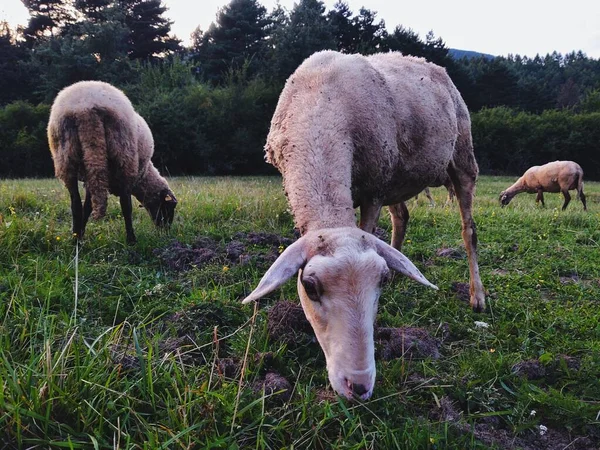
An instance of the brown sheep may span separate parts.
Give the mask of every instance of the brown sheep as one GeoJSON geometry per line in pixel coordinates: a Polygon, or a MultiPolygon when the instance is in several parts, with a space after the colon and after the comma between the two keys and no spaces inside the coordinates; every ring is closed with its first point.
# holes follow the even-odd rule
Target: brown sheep
{"type": "Polygon", "coordinates": [[[132,224],[132,194],[145,207],[156,225],[160,227],[169,226],[172,222],[177,201],[168,184],[151,162],[154,149],[152,134],[144,119],[136,113],[131,103],[124,93],[107,83],[96,81],[82,81],[63,89],[58,95],[52,105],[48,127],[48,138],[57,177],[64,183],[70,193],[73,222],[72,232],[79,238],[83,236],[90,213],[94,219],[101,219],[106,213],[108,193],[119,196],[126,228],[127,243],[135,243],[136,239],[132,224]],[[86,193],[85,201],[82,207],[78,186],[78,180],[84,181],[86,193]]]}
{"type": "Polygon", "coordinates": [[[499,200],[503,207],[509,204],[513,197],[522,192],[533,193],[537,193],[536,203],[541,202],[545,207],[543,192],[557,193],[561,191],[565,199],[561,210],[565,210],[571,199],[568,190],[577,190],[577,198],[581,200],[585,211],[587,210],[586,199],[583,189],[583,170],[577,163],[570,161],[554,161],[541,166],[534,166],[530,168],[511,186],[500,194],[499,200]]]}
{"type": "Polygon", "coordinates": [[[375,370],[373,329],[381,287],[389,277],[390,270],[397,271],[427,286],[435,288],[400,250],[409,218],[405,202],[429,186],[439,186],[449,176],[455,189],[463,222],[462,228],[471,274],[471,305],[476,312],[485,309],[485,298],[477,262],[475,225],[472,216],[472,203],[478,170],[473,151],[468,110],[458,91],[444,69],[420,58],[406,57],[396,52],[366,56],[324,51],[310,56],[286,82],[273,117],[265,149],[267,161],[279,169],[296,224],[302,236],[279,256],[244,303],[256,300],[270,293],[298,273],[297,286],[302,306],[326,357],[329,379],[334,389],[345,397],[370,398],[375,384],[375,370]],[[393,226],[392,246],[372,235],[383,205],[389,205],[393,226]],[[355,207],[360,207],[360,228],[356,225],[355,207]]]}

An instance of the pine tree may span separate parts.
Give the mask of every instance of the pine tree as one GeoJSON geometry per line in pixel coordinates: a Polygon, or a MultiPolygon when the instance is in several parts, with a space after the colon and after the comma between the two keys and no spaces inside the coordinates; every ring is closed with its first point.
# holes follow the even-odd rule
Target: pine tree
{"type": "Polygon", "coordinates": [[[281,82],[287,78],[307,57],[320,50],[336,48],[336,43],[333,35],[333,31],[324,13],[326,8],[321,0],[300,0],[294,7],[290,14],[289,22],[284,27],[280,27],[271,37],[270,42],[273,60],[272,59],[273,76],[281,82]]]}
{"type": "Polygon", "coordinates": [[[218,12],[216,22],[211,24],[206,32],[196,35],[194,47],[195,53],[194,57],[200,64],[200,69],[204,77],[213,81],[222,81],[228,69],[237,70],[246,64],[247,75],[251,76],[257,72],[266,53],[265,40],[269,23],[266,14],[266,9],[255,0],[233,0],[218,12]]]}
{"type": "Polygon", "coordinates": [[[22,33],[28,45],[32,47],[35,42],[45,37],[55,36],[59,32],[60,28],[75,21],[71,0],[21,0],[29,11],[30,17],[27,27],[24,28],[22,33]]]}
{"type": "Polygon", "coordinates": [[[169,36],[171,29],[171,22],[162,15],[168,10],[162,3],[162,0],[120,0],[120,4],[125,13],[125,24],[129,30],[128,45],[129,43],[129,57],[132,59],[138,59],[149,60],[162,55],[172,53],[180,50],[180,40],[169,36]]]}

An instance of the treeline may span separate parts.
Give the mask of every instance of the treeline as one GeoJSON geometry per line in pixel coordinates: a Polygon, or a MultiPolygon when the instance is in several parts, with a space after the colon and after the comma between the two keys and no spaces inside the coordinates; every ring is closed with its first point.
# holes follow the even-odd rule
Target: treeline
{"type": "Polygon", "coordinates": [[[122,88],[151,126],[156,142],[155,163],[170,174],[248,174],[271,173],[270,167],[264,163],[262,149],[276,101],[287,77],[308,56],[321,49],[368,54],[393,50],[422,57],[445,67],[472,111],[474,138],[478,160],[483,173],[518,173],[531,165],[555,159],[573,159],[581,163],[588,178],[600,178],[600,62],[579,52],[530,57],[513,56],[453,59],[444,41],[430,32],[424,38],[399,24],[390,32],[374,11],[362,8],[356,13],[341,1],[328,11],[320,0],[299,0],[290,12],[279,6],[269,13],[257,0],[233,0],[218,11],[216,20],[207,30],[195,29],[189,48],[170,35],[171,24],[164,16],[166,9],[161,0],[22,0],[31,13],[28,25],[16,31],[0,23],[0,177],[51,176],[52,167],[45,135],[49,106],[61,88],[83,79],[101,79],[122,88]]]}

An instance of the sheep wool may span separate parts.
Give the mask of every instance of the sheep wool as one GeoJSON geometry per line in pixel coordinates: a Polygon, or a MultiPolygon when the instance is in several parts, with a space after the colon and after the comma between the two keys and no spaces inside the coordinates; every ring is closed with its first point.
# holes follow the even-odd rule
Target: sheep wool
{"type": "Polygon", "coordinates": [[[128,241],[136,241],[131,226],[130,198],[132,194],[146,207],[157,225],[172,221],[172,209],[176,203],[175,197],[169,188],[168,184],[151,162],[154,146],[152,134],[145,120],[137,113],[124,93],[110,84],[98,81],[82,81],[63,89],[58,95],[52,105],[48,127],[48,138],[56,175],[67,187],[71,195],[73,218],[73,232],[82,236],[89,214],[95,219],[101,219],[106,213],[108,193],[120,196],[127,228],[128,241]],[[78,180],[85,182],[86,199],[82,212],[77,185],[78,180]]]}

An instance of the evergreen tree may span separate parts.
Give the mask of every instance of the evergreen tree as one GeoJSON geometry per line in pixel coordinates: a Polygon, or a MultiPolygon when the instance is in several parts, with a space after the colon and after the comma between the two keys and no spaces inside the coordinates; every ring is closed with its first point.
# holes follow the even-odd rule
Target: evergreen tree
{"type": "Polygon", "coordinates": [[[23,35],[28,45],[32,47],[36,41],[44,37],[54,36],[58,33],[60,28],[75,21],[71,0],[21,0],[31,15],[28,24],[23,30],[23,35]]]}
{"type": "Polygon", "coordinates": [[[266,49],[265,42],[267,31],[268,21],[265,8],[259,4],[257,0],[233,0],[218,12],[216,22],[211,24],[206,32],[197,34],[194,40],[194,57],[200,64],[200,71],[205,78],[214,81],[222,81],[228,69],[237,70],[246,65],[247,75],[251,76],[255,74],[261,66],[261,62],[264,58],[266,49]]]}
{"type": "Polygon", "coordinates": [[[338,51],[346,53],[354,53],[356,48],[356,43],[358,40],[357,30],[352,21],[352,17],[353,13],[346,2],[339,0],[334,5],[333,10],[329,11],[327,16],[338,51]]]}
{"type": "Polygon", "coordinates": [[[290,14],[289,22],[272,34],[270,41],[272,52],[272,67],[274,77],[282,82],[309,56],[320,50],[336,48],[333,32],[325,15],[325,7],[323,2],[319,0],[300,0],[294,7],[290,14]]]}
{"type": "Polygon", "coordinates": [[[168,10],[162,3],[162,0],[119,0],[121,6],[125,14],[125,24],[129,30],[128,45],[129,43],[129,58],[135,59],[149,60],[162,55],[172,53],[181,49],[180,44],[180,40],[169,36],[171,29],[171,22],[162,15],[168,10]]]}
{"type": "Polygon", "coordinates": [[[14,100],[27,98],[30,91],[30,86],[31,74],[23,69],[23,64],[28,58],[28,53],[26,49],[16,41],[16,37],[7,22],[0,22],[0,105],[3,105],[14,100]]]}
{"type": "Polygon", "coordinates": [[[357,37],[355,52],[363,54],[370,54],[386,50],[385,42],[388,34],[385,27],[385,23],[382,19],[377,23],[375,23],[376,12],[370,10],[363,7],[360,10],[358,15],[353,18],[352,25],[356,31],[357,37]]]}
{"type": "Polygon", "coordinates": [[[394,31],[387,36],[385,44],[388,49],[394,51],[400,51],[403,55],[424,56],[424,44],[417,33],[410,28],[405,28],[400,25],[395,27],[394,31]]]}

